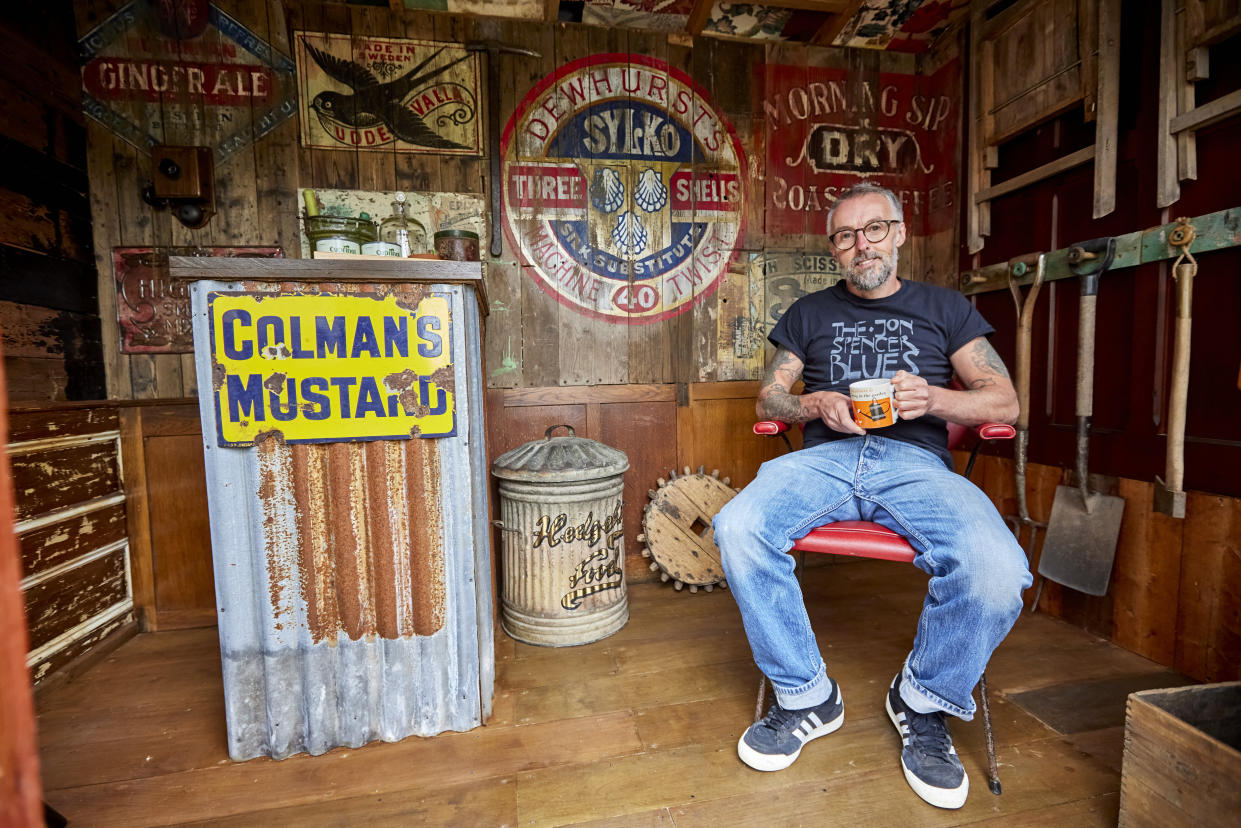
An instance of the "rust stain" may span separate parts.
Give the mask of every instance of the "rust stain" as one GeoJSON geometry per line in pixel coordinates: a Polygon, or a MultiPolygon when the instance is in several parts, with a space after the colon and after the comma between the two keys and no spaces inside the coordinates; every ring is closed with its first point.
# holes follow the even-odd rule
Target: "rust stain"
{"type": "Polygon", "coordinates": [[[307,625],[313,642],[335,642],[340,625],[340,617],[337,611],[335,567],[329,549],[326,489],[324,471],[327,453],[323,446],[300,444],[292,447],[292,471],[294,496],[297,506],[298,545],[301,595],[306,608],[307,625]]]}
{"type": "Polygon", "coordinates": [[[389,504],[390,490],[386,468],[386,454],[384,442],[365,443],[365,474],[364,479],[366,502],[364,509],[367,521],[368,551],[374,587],[374,606],[379,637],[386,639],[399,639],[397,591],[398,584],[393,541],[393,529],[389,504]]]}
{"type": "Polygon", "coordinates": [[[283,433],[280,429],[271,429],[259,432],[254,436],[254,444],[257,446],[268,441],[283,445],[285,443],[283,433]]]}
{"type": "Polygon", "coordinates": [[[268,377],[263,383],[263,387],[267,390],[275,394],[282,394],[285,390],[285,385],[287,377],[285,373],[275,372],[268,377]]]}
{"type": "Polygon", "coordinates": [[[226,382],[227,370],[223,365],[217,362],[212,362],[212,386],[214,391],[219,392],[226,382]]]}
{"type": "Polygon", "coordinates": [[[454,390],[455,375],[454,366],[450,363],[435,370],[430,377],[430,381],[437,386],[450,392],[454,390]]]}
{"type": "Polygon", "coordinates": [[[415,635],[431,635],[443,627],[445,614],[445,589],[442,508],[440,485],[438,440],[418,440],[405,443],[406,463],[406,511],[409,516],[410,532],[410,569],[413,598],[412,615],[415,635]]]}
{"type": "Polygon", "coordinates": [[[363,609],[364,591],[369,586],[364,565],[359,556],[362,549],[354,523],[351,494],[352,470],[350,443],[333,443],[328,447],[328,491],[334,494],[326,502],[329,526],[329,541],[336,577],[336,596],[341,628],[350,639],[359,640],[367,632],[363,609]]]}
{"type": "Polygon", "coordinates": [[[410,368],[403,371],[390,374],[384,377],[384,384],[391,392],[402,392],[412,388],[417,376],[410,368]]]}
{"type": "Polygon", "coordinates": [[[282,441],[271,440],[255,445],[259,468],[259,499],[263,517],[263,552],[267,564],[269,597],[276,629],[283,629],[282,622],[293,617],[294,607],[285,597],[285,590],[293,585],[297,576],[293,562],[295,558],[294,545],[296,541],[284,519],[282,507],[288,504],[287,476],[283,473],[289,451],[282,441]]]}

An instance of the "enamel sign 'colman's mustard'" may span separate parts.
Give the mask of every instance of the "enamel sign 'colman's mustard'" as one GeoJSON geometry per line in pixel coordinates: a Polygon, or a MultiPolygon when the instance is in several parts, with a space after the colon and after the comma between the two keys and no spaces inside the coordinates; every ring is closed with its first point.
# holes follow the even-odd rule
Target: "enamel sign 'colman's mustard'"
{"type": "Polygon", "coordinates": [[[446,296],[429,291],[385,296],[355,293],[291,295],[213,291],[208,298],[218,436],[220,446],[245,446],[278,433],[286,443],[351,441],[455,436],[455,410],[449,305],[446,296]]]}

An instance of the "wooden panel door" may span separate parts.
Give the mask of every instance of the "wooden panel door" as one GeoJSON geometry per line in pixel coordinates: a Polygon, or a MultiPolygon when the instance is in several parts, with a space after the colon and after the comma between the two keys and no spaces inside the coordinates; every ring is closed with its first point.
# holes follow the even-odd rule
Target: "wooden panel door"
{"type": "Polygon", "coordinates": [[[173,404],[127,408],[123,413],[124,468],[130,500],[129,528],[134,567],[134,597],[146,631],[174,629],[215,625],[216,611],[202,440],[197,401],[173,404]]]}

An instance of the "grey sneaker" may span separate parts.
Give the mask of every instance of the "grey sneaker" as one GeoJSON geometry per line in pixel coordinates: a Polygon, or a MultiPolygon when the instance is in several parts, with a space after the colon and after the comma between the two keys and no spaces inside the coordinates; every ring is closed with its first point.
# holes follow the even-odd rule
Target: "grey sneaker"
{"type": "Polygon", "coordinates": [[[885,704],[888,715],[901,736],[903,745],[901,759],[904,774],[910,786],[925,801],[940,808],[957,809],[964,805],[968,792],[968,778],[952,744],[942,712],[923,714],[913,711],[900,697],[901,674],[897,674],[891,686],[885,704]]]}
{"type": "Polygon", "coordinates": [[[797,759],[805,742],[837,731],[844,722],[843,702],[838,683],[833,681],[833,692],[827,701],[813,708],[789,710],[774,702],[764,717],[749,727],[738,742],[738,755],[745,764],[759,771],[777,771],[788,767],[797,759]]]}

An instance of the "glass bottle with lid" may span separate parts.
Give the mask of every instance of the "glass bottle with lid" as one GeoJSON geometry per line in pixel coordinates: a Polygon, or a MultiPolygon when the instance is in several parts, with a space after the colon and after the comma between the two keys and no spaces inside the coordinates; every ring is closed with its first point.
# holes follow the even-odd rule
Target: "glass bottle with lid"
{"type": "Polygon", "coordinates": [[[428,252],[426,228],[418,221],[408,216],[407,212],[408,206],[404,192],[397,192],[393,202],[391,202],[393,213],[382,221],[379,228],[379,240],[397,245],[400,249],[402,257],[428,252]]]}

